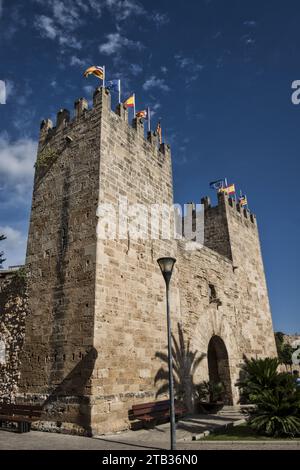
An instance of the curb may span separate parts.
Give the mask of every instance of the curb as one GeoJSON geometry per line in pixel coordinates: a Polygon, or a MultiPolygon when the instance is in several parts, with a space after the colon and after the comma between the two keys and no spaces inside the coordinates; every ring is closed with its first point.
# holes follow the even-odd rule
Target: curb
{"type": "MultiPolygon", "coordinates": [[[[209,443],[217,446],[218,444],[222,445],[226,444],[235,445],[247,445],[261,445],[266,446],[271,444],[274,445],[274,444],[283,445],[283,444],[288,446],[292,445],[296,446],[300,448],[300,441],[298,440],[281,440],[277,439],[263,440],[256,439],[258,440],[252,440],[248,439],[250,440],[222,440],[202,441],[202,444],[205,445],[209,443]]],[[[198,439],[199,443],[200,443],[201,439],[198,439]]]]}

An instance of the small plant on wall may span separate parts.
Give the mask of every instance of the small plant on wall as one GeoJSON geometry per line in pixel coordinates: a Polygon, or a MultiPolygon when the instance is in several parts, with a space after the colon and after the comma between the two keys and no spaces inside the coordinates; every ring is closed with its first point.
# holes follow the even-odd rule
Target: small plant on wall
{"type": "Polygon", "coordinates": [[[55,149],[49,146],[45,146],[41,151],[39,155],[35,164],[35,168],[38,169],[44,169],[46,168],[57,160],[57,153],[55,149]]]}

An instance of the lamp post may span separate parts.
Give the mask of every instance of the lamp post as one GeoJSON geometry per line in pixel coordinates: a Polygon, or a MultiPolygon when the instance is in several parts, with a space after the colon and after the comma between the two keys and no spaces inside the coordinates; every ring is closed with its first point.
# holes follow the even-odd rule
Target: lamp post
{"type": "Polygon", "coordinates": [[[170,430],[171,446],[171,450],[176,450],[176,438],[175,415],[174,396],[173,373],[172,345],[171,332],[170,308],[169,307],[169,285],[171,278],[173,269],[176,259],[171,257],[165,257],[163,258],[159,258],[157,261],[159,265],[166,284],[166,296],[167,318],[168,347],[168,361],[169,383],[170,414],[170,430]]]}

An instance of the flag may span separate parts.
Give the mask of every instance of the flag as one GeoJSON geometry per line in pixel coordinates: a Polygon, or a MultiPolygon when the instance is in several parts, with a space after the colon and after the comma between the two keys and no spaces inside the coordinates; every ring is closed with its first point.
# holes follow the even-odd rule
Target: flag
{"type": "Polygon", "coordinates": [[[129,107],[133,107],[134,109],[135,105],[135,96],[134,94],[132,95],[128,98],[125,100],[123,104],[128,108],[129,107]]]}
{"type": "Polygon", "coordinates": [[[160,121],[159,121],[157,125],[156,132],[157,136],[158,134],[159,140],[160,145],[162,142],[162,131],[160,121]]]}
{"type": "Polygon", "coordinates": [[[95,76],[103,81],[105,79],[105,75],[104,66],[103,67],[97,66],[91,66],[83,74],[86,79],[90,74],[96,75],[95,76]]]}
{"type": "Polygon", "coordinates": [[[226,187],[221,187],[219,190],[219,192],[223,192],[228,195],[236,194],[235,193],[235,186],[236,185],[232,184],[226,187]]]}
{"type": "Polygon", "coordinates": [[[239,197],[239,202],[242,207],[246,206],[247,204],[248,206],[247,197],[246,195],[243,195],[239,197]]]}
{"type": "Polygon", "coordinates": [[[218,190],[224,187],[226,183],[225,184],[225,179],[218,179],[220,180],[213,181],[209,183],[210,188],[212,188],[218,190]]]}
{"type": "Polygon", "coordinates": [[[142,111],[138,111],[136,114],[136,118],[142,118],[147,120],[148,118],[148,114],[147,110],[140,110],[142,111]]]}
{"type": "Polygon", "coordinates": [[[112,80],[106,81],[106,88],[112,91],[114,91],[119,92],[120,88],[120,80],[118,79],[114,79],[112,80]]]}

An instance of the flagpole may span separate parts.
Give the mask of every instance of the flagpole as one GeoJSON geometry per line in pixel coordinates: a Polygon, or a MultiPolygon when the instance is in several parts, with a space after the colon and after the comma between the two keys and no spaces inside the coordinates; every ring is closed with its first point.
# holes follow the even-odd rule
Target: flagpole
{"type": "Polygon", "coordinates": [[[118,85],[119,96],[119,104],[121,104],[121,81],[119,78],[118,83],[119,87],[118,85]]]}
{"type": "Polygon", "coordinates": [[[105,88],[105,65],[103,65],[103,88],[105,88]]]}
{"type": "Polygon", "coordinates": [[[135,99],[135,93],[133,94],[134,100],[134,119],[136,116],[136,112],[135,99]]]}
{"type": "Polygon", "coordinates": [[[147,110],[148,118],[148,132],[151,132],[151,118],[150,109],[148,106],[147,110]]]}

